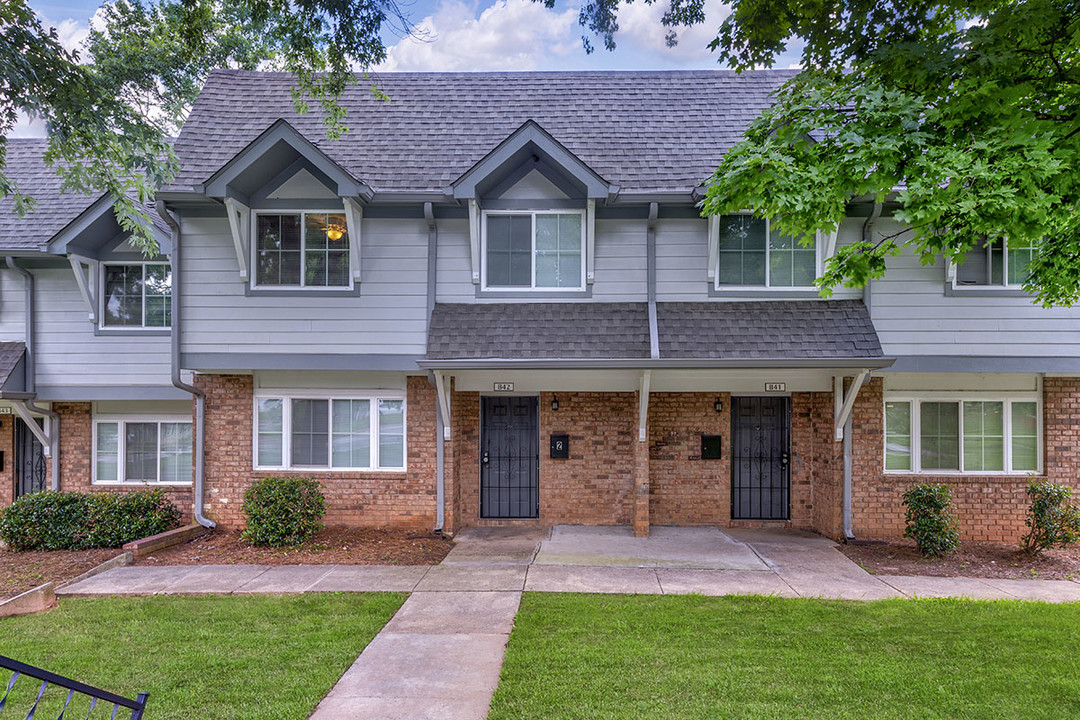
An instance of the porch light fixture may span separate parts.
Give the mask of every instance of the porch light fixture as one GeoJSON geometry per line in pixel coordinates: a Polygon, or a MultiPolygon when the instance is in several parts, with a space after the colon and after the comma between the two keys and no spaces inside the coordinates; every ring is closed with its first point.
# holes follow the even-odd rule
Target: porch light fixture
{"type": "Polygon", "coordinates": [[[722,399],[718,397],[714,403],[714,408],[717,413],[723,413],[723,403],[722,399]]]}
{"type": "Polygon", "coordinates": [[[557,396],[553,396],[551,404],[551,409],[553,412],[558,411],[559,407],[559,402],[557,396]]]}
{"type": "Polygon", "coordinates": [[[328,224],[326,231],[326,235],[329,240],[334,241],[340,240],[344,235],[346,231],[345,228],[338,224],[328,224]]]}

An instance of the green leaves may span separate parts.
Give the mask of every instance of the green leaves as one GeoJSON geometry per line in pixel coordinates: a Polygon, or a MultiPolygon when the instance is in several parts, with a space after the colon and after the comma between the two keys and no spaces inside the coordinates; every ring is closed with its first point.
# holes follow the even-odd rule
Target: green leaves
{"type": "Polygon", "coordinates": [[[924,556],[942,557],[954,551],[959,545],[959,535],[956,519],[950,508],[951,494],[947,486],[924,483],[910,487],[903,495],[903,503],[906,507],[904,537],[913,539],[924,556]]]}
{"type": "Polygon", "coordinates": [[[1022,539],[1022,544],[1029,553],[1037,554],[1048,548],[1070,546],[1080,541],[1080,508],[1067,502],[1071,496],[1071,489],[1067,486],[1046,481],[1036,481],[1032,480],[1026,490],[1030,503],[1025,521],[1029,531],[1022,539]]]}

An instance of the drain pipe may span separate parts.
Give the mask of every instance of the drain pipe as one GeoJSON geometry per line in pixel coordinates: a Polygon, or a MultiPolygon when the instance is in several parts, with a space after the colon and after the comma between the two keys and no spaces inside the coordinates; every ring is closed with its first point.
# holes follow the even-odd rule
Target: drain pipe
{"type": "MultiPolygon", "coordinates": [[[[440,402],[436,402],[436,429],[437,433],[436,452],[436,533],[442,533],[445,521],[445,419],[442,414],[440,402]]],[[[429,329],[436,299],[437,267],[437,227],[434,216],[432,203],[426,202],[423,207],[428,229],[427,301],[427,318],[429,329]]],[[[434,373],[429,370],[429,382],[434,383],[434,373]]]]}
{"type": "Polygon", "coordinates": [[[656,226],[658,214],[658,203],[652,202],[649,206],[649,212],[647,222],[647,281],[648,303],[648,316],[650,335],[650,358],[659,359],[660,355],[659,347],[656,290],[656,226]]]}
{"type": "MultiPolygon", "coordinates": [[[[34,278],[30,272],[18,265],[14,257],[7,256],[6,265],[24,278],[25,346],[25,392],[32,396],[36,394],[36,367],[34,345],[34,278]]],[[[55,411],[37,405],[33,399],[18,401],[28,410],[49,417],[49,449],[51,490],[60,491],[59,434],[59,415],[55,411]]]]}
{"type": "Polygon", "coordinates": [[[194,396],[195,400],[195,439],[193,477],[193,517],[198,524],[207,528],[216,528],[216,523],[204,516],[204,476],[205,418],[206,396],[202,390],[181,380],[179,350],[181,311],[180,295],[181,253],[180,247],[181,233],[179,222],[167,209],[164,201],[159,199],[154,203],[158,214],[171,228],[172,255],[171,260],[172,285],[171,304],[170,351],[171,359],[171,379],[173,386],[194,396]]]}
{"type": "Polygon", "coordinates": [[[843,529],[845,540],[854,540],[852,524],[852,468],[853,464],[852,443],[851,439],[853,422],[850,415],[844,424],[843,453],[843,476],[842,495],[843,517],[843,529]]]}

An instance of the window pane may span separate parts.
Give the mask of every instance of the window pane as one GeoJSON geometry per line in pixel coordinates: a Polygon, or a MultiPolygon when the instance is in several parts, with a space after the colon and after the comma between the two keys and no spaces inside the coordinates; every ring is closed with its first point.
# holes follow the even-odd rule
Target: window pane
{"type": "Polygon", "coordinates": [[[536,219],[536,287],[564,287],[577,288],[582,286],[581,249],[581,214],[537,214],[536,219]]]}
{"type": "Polygon", "coordinates": [[[256,215],[256,282],[260,285],[300,285],[300,264],[301,258],[300,215],[256,215]]]}
{"type": "Polygon", "coordinates": [[[1037,471],[1038,463],[1038,431],[1037,402],[1013,402],[1012,407],[1012,471],[1037,471]]]}
{"type": "Polygon", "coordinates": [[[1029,241],[1015,241],[1008,241],[1008,285],[1021,285],[1026,282],[1030,273],[1030,267],[1037,250],[1036,244],[1029,241]]]}
{"type": "Polygon", "coordinates": [[[329,466],[329,400],[292,400],[291,466],[329,466]]]}
{"type": "Polygon", "coordinates": [[[487,245],[486,268],[488,286],[499,287],[531,287],[532,260],[532,217],[528,215],[491,215],[486,217],[487,227],[486,241],[487,245]]]}
{"type": "Polygon", "coordinates": [[[333,467],[365,468],[370,467],[370,446],[371,442],[370,427],[370,400],[334,400],[333,405],[332,432],[333,467]]]}
{"type": "Polygon", "coordinates": [[[192,423],[161,423],[160,482],[189,483],[192,478],[192,423]]]}
{"type": "Polygon", "coordinates": [[[258,400],[258,409],[257,430],[258,434],[257,447],[257,466],[279,467],[283,465],[283,446],[282,442],[283,426],[283,400],[278,398],[268,398],[258,400]]]}
{"type": "Polygon", "coordinates": [[[959,470],[959,408],[957,402],[923,402],[920,406],[920,417],[921,469],[926,470],[959,470]]]}
{"type": "Polygon", "coordinates": [[[348,286],[348,236],[344,214],[332,214],[313,213],[305,215],[305,284],[309,286],[348,286]]]}
{"type": "Polygon", "coordinates": [[[766,248],[766,224],[764,220],[747,215],[732,215],[721,218],[720,223],[718,283],[722,285],[765,286],[766,248]]]}
{"type": "Polygon", "coordinates": [[[145,327],[169,327],[171,323],[171,267],[166,264],[147,264],[145,268],[145,327]]]}
{"type": "Polygon", "coordinates": [[[399,468],[404,467],[404,400],[379,400],[379,466],[385,468],[399,468]]]}
{"type": "Polygon", "coordinates": [[[1003,402],[963,402],[964,418],[964,470],[968,472],[993,471],[1000,471],[1004,469],[1004,435],[1003,402]]]}
{"type": "Polygon", "coordinates": [[[771,230],[769,243],[770,271],[769,284],[775,287],[806,287],[812,285],[817,273],[816,252],[816,240],[805,247],[794,237],[783,235],[777,230],[771,230]]]}
{"type": "Polygon", "coordinates": [[[158,448],[158,423],[125,423],[125,480],[129,482],[157,482],[158,448]]]}
{"type": "Polygon", "coordinates": [[[102,482],[113,482],[118,480],[118,423],[98,423],[96,432],[97,436],[97,459],[96,463],[97,481],[102,482]]]}
{"type": "Polygon", "coordinates": [[[143,326],[143,265],[105,265],[104,319],[105,326],[118,326],[139,327],[143,326]]]}
{"type": "Polygon", "coordinates": [[[911,470],[911,402],[886,402],[886,459],[885,466],[887,470],[911,470]]]}

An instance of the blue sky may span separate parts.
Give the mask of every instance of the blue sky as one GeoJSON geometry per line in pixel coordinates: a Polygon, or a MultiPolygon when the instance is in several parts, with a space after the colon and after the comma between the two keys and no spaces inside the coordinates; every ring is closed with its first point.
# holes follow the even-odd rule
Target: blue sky
{"type": "MultiPolygon", "coordinates": [[[[381,71],[404,70],[421,71],[615,69],[684,69],[717,67],[714,55],[705,47],[728,12],[721,0],[706,0],[706,23],[681,32],[678,47],[667,49],[659,19],[667,5],[661,1],[649,6],[641,1],[622,7],[616,52],[601,50],[586,56],[581,43],[582,30],[577,23],[579,6],[572,0],[559,0],[552,11],[531,0],[409,0],[403,7],[427,39],[401,38],[387,32],[384,37],[390,56],[381,71]]],[[[64,41],[77,46],[102,0],[37,0],[30,3],[47,23],[58,28],[64,41]]],[[[792,55],[780,59],[776,67],[788,67],[798,59],[792,55]]]]}

